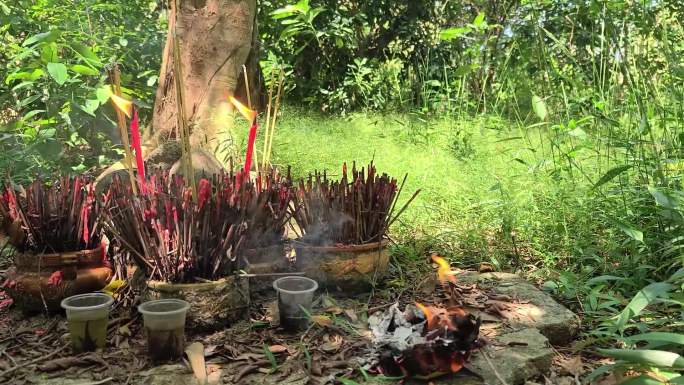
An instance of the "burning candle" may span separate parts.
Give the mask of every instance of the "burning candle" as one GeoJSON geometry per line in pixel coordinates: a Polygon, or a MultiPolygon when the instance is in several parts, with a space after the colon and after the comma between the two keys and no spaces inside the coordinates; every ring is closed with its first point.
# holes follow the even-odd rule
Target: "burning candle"
{"type": "Polygon", "coordinates": [[[232,96],[228,97],[231,102],[244,118],[251,122],[251,125],[248,138],[248,146],[247,146],[245,162],[243,172],[248,175],[251,168],[252,160],[253,156],[254,146],[258,126],[256,117],[257,117],[256,111],[252,110],[240,102],[232,96]]]}
{"type": "Polygon", "coordinates": [[[130,127],[131,133],[132,146],[135,152],[136,159],[136,163],[141,191],[144,194],[146,194],[145,183],[145,171],[143,158],[142,154],[141,143],[141,139],[139,129],[139,121],[137,109],[134,109],[133,116],[130,127]]]}

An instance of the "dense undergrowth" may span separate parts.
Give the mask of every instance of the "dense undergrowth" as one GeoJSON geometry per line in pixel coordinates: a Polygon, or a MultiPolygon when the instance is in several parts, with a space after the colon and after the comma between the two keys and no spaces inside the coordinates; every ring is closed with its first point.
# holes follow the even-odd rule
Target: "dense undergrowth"
{"type": "MultiPolygon", "coordinates": [[[[402,262],[430,252],[442,252],[464,267],[487,261],[504,270],[517,270],[538,281],[584,317],[585,348],[612,347],[627,350],[602,352],[617,358],[619,366],[635,368],[651,377],[638,383],[663,383],[684,367],[671,354],[682,354],[684,203],[682,180],[684,169],[684,30],[680,22],[684,9],[680,1],[465,1],[459,2],[370,0],[260,1],[262,71],[268,75],[274,65],[286,68],[287,107],[278,126],[274,147],[274,159],[301,177],[314,169],[340,170],[341,161],[376,162],[379,168],[398,176],[409,173],[408,191],[423,189],[419,199],[391,233],[400,241],[395,258],[402,262]]],[[[0,171],[21,180],[57,170],[81,171],[102,166],[118,157],[112,112],[102,99],[108,65],[119,61],[123,66],[124,86],[146,113],[153,100],[165,24],[162,2],[145,0],[27,1],[0,1],[0,171]]]]}

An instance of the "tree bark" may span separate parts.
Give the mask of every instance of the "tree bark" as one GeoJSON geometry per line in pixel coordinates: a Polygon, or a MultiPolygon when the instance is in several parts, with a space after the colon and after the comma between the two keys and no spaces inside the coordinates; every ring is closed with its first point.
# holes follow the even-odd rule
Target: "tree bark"
{"type": "MultiPolygon", "coordinates": [[[[246,104],[246,98],[242,65],[247,66],[253,103],[259,103],[263,83],[258,64],[259,51],[256,23],[256,0],[169,0],[170,5],[168,34],[164,50],[151,127],[145,130],[143,154],[148,164],[170,170],[174,173],[180,171],[180,146],[178,142],[178,106],[176,98],[174,62],[174,35],[178,40],[186,121],[190,128],[191,159],[196,174],[212,175],[227,165],[229,159],[237,154],[232,140],[231,129],[234,125],[228,95],[234,95],[246,104]]],[[[112,165],[97,178],[96,185],[99,193],[106,189],[115,174],[126,172],[122,160],[112,165]]]]}
{"type": "MultiPolygon", "coordinates": [[[[166,141],[177,138],[177,117],[178,107],[176,98],[173,43],[176,37],[179,44],[185,114],[191,131],[190,144],[193,149],[201,149],[213,154],[221,153],[224,142],[230,142],[230,122],[228,112],[232,109],[227,97],[236,93],[238,84],[242,84],[242,67],[256,47],[256,0],[170,0],[169,30],[165,46],[153,114],[152,129],[148,136],[150,145],[154,148],[166,141]]],[[[250,72],[258,71],[258,60],[256,68],[251,68],[255,63],[250,63],[250,72]]]]}

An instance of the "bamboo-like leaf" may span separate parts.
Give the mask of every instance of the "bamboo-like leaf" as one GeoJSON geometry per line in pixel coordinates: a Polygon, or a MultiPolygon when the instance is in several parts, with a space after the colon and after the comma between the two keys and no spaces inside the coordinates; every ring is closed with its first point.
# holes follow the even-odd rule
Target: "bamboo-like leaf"
{"type": "Polygon", "coordinates": [[[650,332],[636,335],[628,337],[627,340],[633,342],[639,341],[654,342],[662,342],[676,344],[684,345],[684,334],[664,332],[650,332]]]}
{"type": "Polygon", "coordinates": [[[620,383],[620,385],[664,385],[664,383],[658,380],[653,378],[646,375],[640,375],[642,376],[627,379],[627,380],[620,383]]]}
{"type": "Polygon", "coordinates": [[[632,165],[622,165],[613,168],[607,171],[594,185],[591,189],[595,189],[605,184],[624,172],[632,168],[632,165]]]}
{"type": "Polygon", "coordinates": [[[648,186],[649,193],[653,196],[655,200],[658,205],[670,209],[675,209],[678,207],[678,203],[675,197],[672,196],[666,192],[661,189],[652,186],[648,186]]]}
{"type": "Polygon", "coordinates": [[[641,314],[642,311],[650,304],[657,299],[668,297],[669,293],[675,286],[665,282],[657,282],[649,285],[640,290],[633,298],[623,311],[618,316],[616,325],[619,330],[623,330],[627,322],[632,318],[641,314]]]}
{"type": "Polygon", "coordinates": [[[274,354],[269,349],[268,345],[264,344],[263,345],[263,350],[268,360],[271,365],[271,373],[273,373],[278,370],[278,364],[274,354]]]}
{"type": "Polygon", "coordinates": [[[684,358],[677,354],[672,352],[657,350],[649,350],[643,349],[639,350],[625,349],[597,349],[601,354],[620,360],[635,364],[665,368],[684,369],[684,358]]]}

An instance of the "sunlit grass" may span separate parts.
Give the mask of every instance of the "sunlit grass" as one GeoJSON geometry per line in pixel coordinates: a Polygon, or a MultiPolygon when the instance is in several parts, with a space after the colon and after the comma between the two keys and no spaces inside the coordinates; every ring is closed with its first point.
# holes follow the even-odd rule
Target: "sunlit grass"
{"type": "Polygon", "coordinates": [[[539,248],[538,255],[565,253],[562,246],[573,236],[569,231],[564,210],[571,206],[576,210],[582,210],[581,192],[587,188],[553,180],[547,173],[535,172],[531,166],[537,161],[534,152],[528,149],[535,143],[526,143],[516,128],[499,120],[482,118],[465,121],[442,119],[424,120],[412,115],[377,115],[360,113],[345,117],[325,116],[289,109],[279,121],[273,146],[273,162],[281,166],[291,166],[295,178],[305,177],[314,170],[325,171],[332,176],[340,175],[342,163],[356,161],[358,168],[373,160],[379,171],[386,172],[400,180],[408,173],[401,201],[407,200],[415,190],[421,189],[421,193],[391,232],[398,237],[429,237],[435,239],[437,249],[461,255],[470,261],[493,261],[499,264],[511,262],[502,260],[515,251],[509,235],[514,231],[526,248],[539,248]]]}

